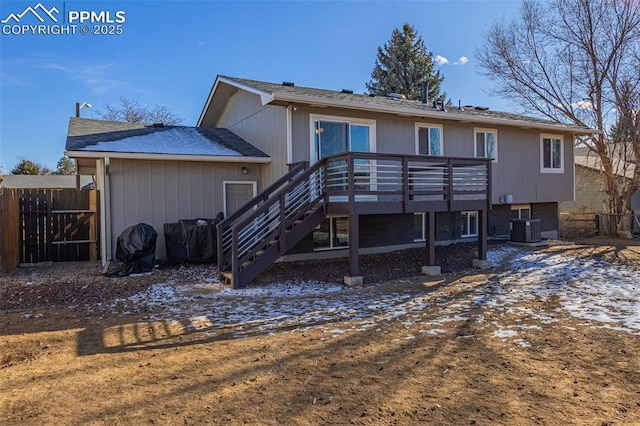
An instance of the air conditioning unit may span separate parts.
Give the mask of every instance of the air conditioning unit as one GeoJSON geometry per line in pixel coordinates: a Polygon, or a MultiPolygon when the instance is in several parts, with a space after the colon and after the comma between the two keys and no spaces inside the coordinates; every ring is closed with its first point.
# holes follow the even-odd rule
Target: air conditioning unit
{"type": "Polygon", "coordinates": [[[511,222],[512,224],[511,241],[516,242],[533,243],[542,241],[541,232],[541,223],[540,219],[513,219],[511,222]]]}

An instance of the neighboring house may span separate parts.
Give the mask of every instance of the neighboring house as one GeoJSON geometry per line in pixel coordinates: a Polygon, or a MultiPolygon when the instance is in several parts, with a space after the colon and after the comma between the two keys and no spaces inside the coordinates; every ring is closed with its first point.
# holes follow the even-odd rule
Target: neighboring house
{"type": "MultiPolygon", "coordinates": [[[[575,199],[572,201],[564,201],[560,203],[560,210],[568,212],[601,213],[605,211],[604,205],[606,196],[604,190],[605,183],[603,174],[601,161],[597,154],[593,153],[587,147],[578,147],[574,148],[575,166],[575,199]]],[[[635,164],[631,162],[625,162],[617,157],[613,157],[613,165],[620,179],[628,178],[629,179],[633,177],[635,164]]],[[[631,207],[634,212],[640,212],[640,190],[632,196],[631,203],[631,207]]]]}
{"type": "MultiPolygon", "coordinates": [[[[574,179],[573,144],[576,135],[592,134],[594,130],[471,106],[457,107],[392,97],[357,95],[348,90],[333,91],[220,76],[215,81],[195,129],[188,130],[203,135],[224,131],[252,149],[252,155],[232,146],[236,154],[194,153],[180,151],[182,144],[172,136],[151,127],[71,118],[66,155],[77,159],[80,171],[98,174],[98,188],[105,188],[102,206],[111,217],[106,221],[112,241],[125,227],[140,222],[150,223],[161,233],[162,223],[199,216],[211,217],[221,210],[232,216],[222,225],[220,269],[230,268],[234,285],[243,285],[272,262],[286,254],[289,258],[320,257],[349,254],[350,268],[347,282],[358,282],[358,254],[427,245],[427,272],[435,272],[434,242],[479,241],[478,259],[485,260],[487,235],[509,235],[511,218],[540,218],[542,236],[553,238],[559,233],[558,202],[573,200],[574,179]],[[157,152],[147,146],[132,152],[139,142],[126,133],[134,130],[146,134],[155,133],[179,152],[157,152]],[[233,194],[243,188],[249,193],[266,191],[259,199],[245,205],[233,194]],[[125,138],[130,140],[117,153],[113,141],[125,138]]],[[[106,256],[113,255],[113,243],[105,251],[106,256]]]]}
{"type": "Polygon", "coordinates": [[[3,175],[0,180],[0,187],[12,189],[80,189],[93,185],[93,179],[91,175],[9,175],[3,175]]]}

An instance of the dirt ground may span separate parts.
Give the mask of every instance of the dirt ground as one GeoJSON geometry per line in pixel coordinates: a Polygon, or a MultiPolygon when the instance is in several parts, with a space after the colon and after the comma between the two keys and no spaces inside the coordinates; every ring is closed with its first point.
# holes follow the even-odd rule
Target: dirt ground
{"type": "MultiPolygon", "coordinates": [[[[0,424],[108,424],[324,424],[393,425],[417,424],[490,425],[640,425],[640,335],[637,331],[595,326],[591,321],[569,315],[561,309],[562,301],[554,296],[524,299],[516,309],[498,309],[490,303],[471,304],[472,316],[442,320],[443,309],[455,307],[473,292],[480,293],[507,268],[508,258],[493,269],[457,271],[433,278],[406,276],[359,288],[339,290],[328,286],[326,294],[295,296],[324,313],[316,321],[304,323],[276,318],[240,322],[230,314],[224,322],[212,323],[197,313],[212,301],[205,292],[223,291],[207,267],[170,268],[135,277],[104,279],[95,264],[81,264],[17,271],[0,279],[0,424]],[[403,300],[417,300],[424,304],[408,313],[400,304],[388,303],[376,315],[333,315],[331,307],[366,293],[368,306],[400,294],[403,300]],[[167,283],[191,295],[186,306],[144,304],[128,297],[147,290],[155,283],[167,283]],[[520,324],[525,344],[498,337],[487,324],[520,324]],[[551,321],[521,316],[533,310],[551,321]]],[[[640,275],[640,246],[637,241],[590,240],[574,244],[556,244],[543,248],[517,248],[513,253],[532,251],[601,260],[627,266],[640,275]]],[[[247,309],[292,301],[256,293],[247,309]]],[[[374,258],[382,271],[397,268],[399,259],[374,258]]],[[[294,268],[300,281],[315,268],[297,264],[294,268]]],[[[229,298],[229,312],[236,312],[243,299],[229,298]]],[[[278,266],[265,277],[282,276],[284,266],[278,266]]]]}

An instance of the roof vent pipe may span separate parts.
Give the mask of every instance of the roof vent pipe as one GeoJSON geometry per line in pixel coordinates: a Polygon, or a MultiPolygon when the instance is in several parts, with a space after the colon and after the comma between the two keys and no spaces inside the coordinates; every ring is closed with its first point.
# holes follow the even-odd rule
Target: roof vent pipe
{"type": "Polygon", "coordinates": [[[422,103],[427,104],[428,102],[428,93],[429,89],[428,82],[423,82],[422,87],[422,103]]]}

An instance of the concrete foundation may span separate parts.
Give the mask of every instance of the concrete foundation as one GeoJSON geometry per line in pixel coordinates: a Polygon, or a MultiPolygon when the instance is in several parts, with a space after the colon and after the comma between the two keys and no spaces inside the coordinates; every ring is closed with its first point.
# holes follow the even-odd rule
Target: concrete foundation
{"type": "Polygon", "coordinates": [[[352,276],[354,277],[349,276],[345,276],[344,279],[344,283],[349,286],[359,286],[363,285],[363,277],[361,276],[352,276]]]}
{"type": "Polygon", "coordinates": [[[432,276],[436,276],[441,275],[441,267],[439,266],[422,266],[422,274],[432,276]]]}
{"type": "Polygon", "coordinates": [[[486,269],[490,268],[491,265],[489,261],[485,260],[477,259],[473,259],[472,263],[473,267],[481,269],[486,269]]]}

